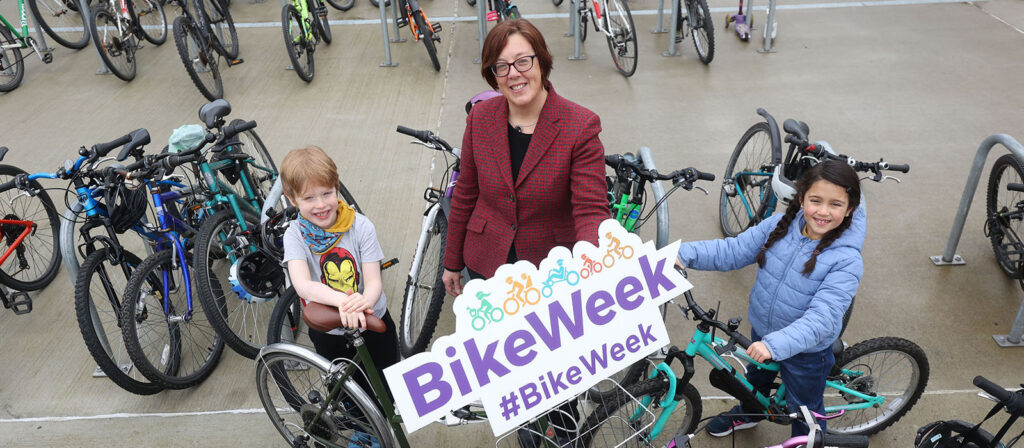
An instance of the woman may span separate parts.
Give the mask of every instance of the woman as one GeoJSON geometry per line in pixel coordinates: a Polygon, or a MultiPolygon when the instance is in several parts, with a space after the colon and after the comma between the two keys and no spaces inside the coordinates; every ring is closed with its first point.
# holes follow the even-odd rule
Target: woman
{"type": "Polygon", "coordinates": [[[453,196],[446,244],[443,280],[447,291],[454,296],[461,293],[461,270],[467,267],[471,278],[490,278],[500,265],[522,259],[538,264],[555,245],[571,247],[576,241],[585,240],[597,245],[599,223],[609,216],[605,190],[604,150],[599,138],[600,120],[596,114],[559,96],[548,80],[552,65],[552,57],[540,32],[529,21],[518,19],[499,23],[487,36],[483,47],[481,72],[485,80],[503,95],[475,104],[469,115],[462,145],[461,174],[453,196]]]}

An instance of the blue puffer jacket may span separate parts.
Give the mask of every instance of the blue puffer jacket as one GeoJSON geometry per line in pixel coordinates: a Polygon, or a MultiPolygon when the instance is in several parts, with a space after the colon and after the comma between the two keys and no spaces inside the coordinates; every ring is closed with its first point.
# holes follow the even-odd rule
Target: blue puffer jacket
{"type": "MultiPolygon", "coordinates": [[[[753,328],[763,339],[775,360],[780,361],[800,353],[821,351],[831,346],[838,337],[842,327],[842,317],[856,293],[863,271],[861,252],[866,232],[866,212],[859,206],[850,227],[829,247],[819,254],[814,271],[807,277],[800,272],[818,245],[818,241],[803,236],[801,232],[805,223],[802,212],[794,219],[785,237],[774,244],[766,253],[766,265],[758,271],[755,284],[751,292],[748,318],[753,328]]],[[[784,214],[778,213],[733,238],[683,243],[679,250],[679,258],[687,268],[723,271],[738,269],[757,262],[755,258],[784,214]]]]}

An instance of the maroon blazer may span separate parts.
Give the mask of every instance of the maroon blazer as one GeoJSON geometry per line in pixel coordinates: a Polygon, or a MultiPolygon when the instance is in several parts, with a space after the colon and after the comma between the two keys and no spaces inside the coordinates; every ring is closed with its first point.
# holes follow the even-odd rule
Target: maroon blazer
{"type": "Polygon", "coordinates": [[[597,245],[599,223],[609,217],[606,190],[603,146],[598,136],[601,129],[599,117],[591,111],[560,97],[547,82],[548,94],[515,184],[511,174],[508,129],[508,104],[504,97],[497,97],[475,104],[468,118],[462,145],[460,177],[454,192],[450,213],[444,264],[447,269],[457,272],[466,266],[487,277],[493,276],[496,268],[505,262],[513,242],[519,259],[538,264],[554,246],[572,247],[576,241],[585,240],[597,245]]]}

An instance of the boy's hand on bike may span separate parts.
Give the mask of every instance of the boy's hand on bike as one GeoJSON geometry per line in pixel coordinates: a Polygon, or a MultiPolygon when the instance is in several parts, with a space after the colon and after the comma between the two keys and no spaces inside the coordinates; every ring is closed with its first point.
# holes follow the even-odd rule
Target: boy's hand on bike
{"type": "Polygon", "coordinates": [[[461,272],[451,271],[447,269],[444,269],[442,280],[448,295],[457,296],[462,293],[461,277],[461,272]]]}
{"type": "Polygon", "coordinates": [[[357,329],[366,329],[366,318],[364,312],[347,313],[339,309],[339,313],[342,325],[348,328],[357,329]]]}
{"type": "Polygon", "coordinates": [[[772,359],[771,353],[766,345],[762,341],[757,341],[750,345],[747,350],[746,354],[756,361],[760,363],[764,363],[772,359]]]}
{"type": "Polygon", "coordinates": [[[372,307],[373,305],[368,298],[357,292],[352,292],[350,290],[346,292],[347,296],[342,305],[338,307],[340,311],[350,313],[360,313],[372,307]]]}

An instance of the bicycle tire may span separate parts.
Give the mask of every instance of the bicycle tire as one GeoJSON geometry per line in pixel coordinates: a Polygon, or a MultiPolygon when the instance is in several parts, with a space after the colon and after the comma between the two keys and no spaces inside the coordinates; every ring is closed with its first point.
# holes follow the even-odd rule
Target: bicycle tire
{"type": "Polygon", "coordinates": [[[720,222],[723,233],[726,237],[733,237],[750,227],[755,225],[768,217],[759,215],[765,210],[765,205],[773,202],[774,196],[771,186],[772,148],[769,128],[767,122],[759,122],[747,129],[737,144],[726,167],[720,199],[720,222]],[[739,191],[749,200],[745,205],[739,191]],[[748,142],[754,146],[748,150],[748,142]]]}
{"type": "Polygon", "coordinates": [[[219,70],[217,57],[209,46],[201,44],[202,40],[198,36],[198,30],[194,22],[186,16],[179,16],[174,21],[172,26],[177,50],[181,60],[192,82],[207,100],[212,101],[223,97],[223,85],[219,70]]]}
{"type": "MultiPolygon", "coordinates": [[[[106,66],[116,77],[127,82],[133,80],[136,74],[136,64],[134,54],[136,44],[134,36],[128,33],[122,41],[117,24],[120,18],[106,9],[97,8],[92,11],[92,20],[90,24],[90,30],[94,43],[99,51],[99,55],[106,66]]],[[[127,29],[127,24],[121,28],[127,29]]]]}
{"type": "Polygon", "coordinates": [[[24,76],[24,62],[20,48],[20,42],[15,39],[10,31],[5,26],[0,26],[0,92],[7,92],[12,91],[19,86],[24,76]]]}
{"type": "Polygon", "coordinates": [[[315,73],[314,46],[306,37],[302,19],[298,12],[292,4],[286,4],[282,10],[282,31],[287,53],[295,73],[304,81],[308,83],[312,81],[315,73]]]}
{"type": "Polygon", "coordinates": [[[470,6],[476,6],[476,4],[477,0],[466,0],[466,3],[470,6]]]}
{"type": "Polygon", "coordinates": [[[986,228],[997,262],[1004,273],[1014,279],[1024,279],[1024,244],[1020,236],[1024,229],[1024,220],[1010,218],[1007,214],[1017,210],[1016,205],[1024,201],[1024,193],[1007,190],[1007,183],[1024,183],[1024,164],[1012,154],[1005,154],[996,160],[990,173],[986,199],[986,207],[987,215],[986,228]]]}
{"type": "Polygon", "coordinates": [[[142,35],[145,40],[157,46],[161,45],[166,41],[167,35],[167,24],[165,12],[161,3],[157,0],[134,0],[129,3],[129,10],[133,20],[137,23],[141,30],[142,35]],[[138,11],[136,4],[143,3],[145,7],[138,11]]]}
{"type": "Polygon", "coordinates": [[[220,0],[204,0],[209,4],[204,9],[209,27],[209,33],[215,37],[224,51],[224,57],[230,60],[237,59],[240,53],[236,27],[231,14],[226,3],[221,3],[220,0]]]}
{"type": "Polygon", "coordinates": [[[316,15],[316,20],[312,21],[316,24],[319,32],[319,35],[325,44],[331,44],[333,37],[328,17],[328,12],[322,0],[312,0],[313,8],[312,14],[316,15]]]}
{"type": "Polygon", "coordinates": [[[334,8],[340,11],[347,11],[351,9],[354,5],[354,0],[327,0],[327,3],[331,5],[334,8]]]}
{"type": "Polygon", "coordinates": [[[169,389],[185,389],[199,384],[211,375],[220,360],[224,346],[223,340],[204,318],[210,314],[195,309],[197,304],[206,306],[193,298],[193,309],[189,310],[186,292],[191,288],[194,297],[195,285],[183,285],[185,280],[183,266],[171,257],[177,257],[177,252],[170,249],[164,249],[152,255],[142,262],[132,274],[125,292],[125,299],[121,314],[121,324],[123,339],[133,362],[147,378],[169,389]],[[165,314],[163,308],[164,301],[171,301],[168,305],[170,315],[165,314]],[[177,284],[172,286],[163,283],[172,278],[177,284]],[[162,290],[165,286],[169,293],[164,297],[162,290]]]}
{"type": "MultiPolygon", "coordinates": [[[[272,297],[257,298],[242,290],[232,275],[232,266],[237,264],[223,254],[231,253],[239,263],[244,255],[248,255],[257,241],[252,241],[240,248],[230,248],[223,245],[221,235],[232,234],[238,230],[238,223],[234,210],[224,209],[205,220],[196,238],[193,263],[196,288],[208,320],[227,345],[236,352],[250,359],[254,359],[260,348],[266,345],[265,334],[276,298],[280,296],[280,290],[272,297]]],[[[258,218],[249,214],[243,214],[248,229],[258,228],[258,218]]]]}
{"type": "Polygon", "coordinates": [[[557,7],[561,5],[563,2],[563,0],[552,0],[553,5],[557,7]]]}
{"type": "MultiPolygon", "coordinates": [[[[116,295],[122,293],[129,280],[120,266],[109,265],[109,250],[105,246],[93,252],[86,257],[79,270],[75,290],[75,310],[80,331],[87,349],[100,368],[110,380],[120,387],[131,393],[141,395],[152,395],[165,389],[160,385],[152,382],[134,367],[121,337],[120,324],[121,302],[116,295]],[[93,320],[92,307],[96,310],[98,322],[93,320]],[[106,296],[106,300],[93,300],[101,295],[106,296]],[[101,341],[107,341],[108,351],[101,341]],[[94,281],[94,275],[99,275],[94,281]]],[[[129,251],[122,251],[127,266],[136,267],[142,263],[140,258],[129,251]]]]}
{"type": "Polygon", "coordinates": [[[313,352],[301,355],[291,352],[271,352],[260,357],[257,361],[257,391],[264,409],[274,426],[290,446],[307,446],[307,441],[316,446],[375,446],[392,447],[398,445],[394,433],[373,399],[352,379],[347,380],[333,403],[324,402],[334,385],[329,361],[313,352]],[[377,440],[359,439],[358,433],[372,436],[377,440]],[[304,428],[308,422],[311,426],[308,432],[304,428]]]}
{"type": "MultiPolygon", "coordinates": [[[[645,397],[651,397],[652,405],[660,402],[663,396],[668,392],[669,384],[665,377],[658,377],[629,385],[612,393],[606,394],[596,399],[600,404],[586,419],[582,426],[579,440],[582,447],[601,446],[651,446],[646,438],[650,431],[644,430],[637,433],[638,429],[630,423],[636,412],[641,407],[639,401],[645,397]],[[636,434],[635,438],[622,441],[621,434],[636,434]]],[[[696,388],[689,383],[677,384],[677,393],[681,398],[673,412],[684,411],[680,431],[688,434],[693,432],[701,418],[702,406],[700,395],[696,388]]]]}
{"type": "MultiPolygon", "coordinates": [[[[62,257],[60,251],[59,238],[60,218],[50,197],[37,181],[33,180],[28,184],[39,193],[34,196],[26,196],[17,200],[13,199],[22,193],[20,189],[12,189],[0,193],[0,217],[21,220],[30,220],[37,224],[35,230],[26,237],[0,268],[0,283],[18,291],[34,291],[49,285],[57,275],[62,257]],[[42,208],[30,206],[31,204],[40,204],[42,208]]],[[[13,225],[11,229],[5,229],[0,226],[0,232],[4,237],[0,247],[0,253],[6,252],[14,238],[23,231],[23,227],[13,225]]],[[[0,165],[0,183],[5,183],[19,175],[27,173],[19,168],[8,165],[0,165]]]]}
{"type": "MultiPolygon", "coordinates": [[[[370,0],[370,2],[374,8],[379,8],[379,2],[376,0],[370,0]]],[[[391,0],[387,0],[385,3],[385,7],[390,7],[391,5],[391,0]]]]}
{"type": "Polygon", "coordinates": [[[421,36],[420,39],[423,43],[425,47],[434,69],[439,72],[440,70],[440,63],[437,55],[437,51],[434,40],[433,30],[426,24],[426,19],[421,9],[411,12],[418,31],[421,36]]]}
{"type": "Polygon", "coordinates": [[[400,348],[404,358],[424,351],[429,343],[436,328],[446,294],[446,290],[442,280],[444,270],[443,266],[448,223],[442,210],[437,210],[434,220],[429,226],[426,241],[420,253],[414,254],[414,258],[420,260],[417,271],[409,273],[408,284],[403,298],[399,334],[400,348]]]}
{"type": "MultiPolygon", "coordinates": [[[[923,350],[916,344],[906,339],[895,337],[879,337],[858,343],[844,350],[837,359],[830,378],[840,381],[847,388],[868,394],[878,394],[886,396],[886,401],[879,409],[874,407],[858,410],[847,410],[844,415],[829,421],[828,432],[838,434],[850,434],[871,435],[881,431],[895,423],[916,404],[927,384],[930,371],[928,360],[923,350]],[[900,396],[896,398],[884,388],[893,374],[893,367],[883,363],[895,357],[902,357],[910,371],[906,386],[897,387],[903,389],[900,396]],[[859,370],[867,370],[865,375],[843,375],[840,369],[859,370]],[[883,364],[878,367],[867,364],[879,358],[883,364]]],[[[838,396],[834,396],[831,390],[826,390],[825,407],[851,403],[855,403],[858,399],[852,395],[847,398],[840,392],[838,396]]]]}
{"type": "Polygon", "coordinates": [[[685,18],[688,22],[692,39],[699,58],[706,65],[713,61],[715,48],[714,33],[714,29],[708,5],[706,0],[679,0],[691,2],[692,10],[692,16],[685,18]]]}
{"type": "Polygon", "coordinates": [[[81,15],[78,11],[77,0],[27,0],[28,7],[36,21],[46,34],[59,44],[70,49],[83,49],[88,45],[90,34],[81,15]]]}
{"type": "Polygon", "coordinates": [[[308,335],[308,326],[301,317],[302,307],[299,296],[293,288],[287,288],[276,302],[275,306],[268,325],[267,345],[284,342],[301,346],[316,351],[314,346],[308,335]]]}
{"type": "Polygon", "coordinates": [[[618,71],[627,78],[635,73],[637,65],[637,33],[628,4],[619,0],[608,0],[609,8],[605,13],[604,18],[606,27],[612,35],[607,37],[608,44],[612,59],[618,71]]]}

